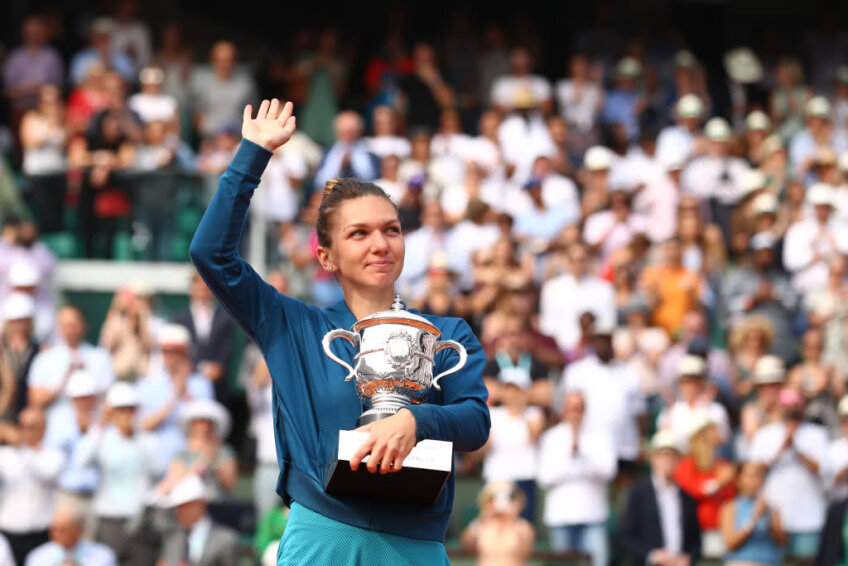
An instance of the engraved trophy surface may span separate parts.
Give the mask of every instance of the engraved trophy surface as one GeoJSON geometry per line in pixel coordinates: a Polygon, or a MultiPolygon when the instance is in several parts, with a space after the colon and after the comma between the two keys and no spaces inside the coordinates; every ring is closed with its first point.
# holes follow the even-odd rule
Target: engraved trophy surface
{"type": "Polygon", "coordinates": [[[425,318],[404,310],[400,297],[396,297],[391,309],[375,313],[356,322],[350,331],[339,329],[329,331],[322,340],[323,348],[328,357],[348,370],[346,381],[356,379],[356,391],[366,411],[357,419],[357,427],[392,415],[409,404],[427,402],[430,388],[441,389],[438,380],[461,369],[467,361],[467,353],[462,345],[452,340],[438,340],[441,331],[425,318]],[[460,360],[451,368],[433,377],[434,355],[447,348],[457,351],[460,360]],[[359,350],[354,357],[354,367],[331,352],[330,345],[336,338],[344,338],[359,350]]]}

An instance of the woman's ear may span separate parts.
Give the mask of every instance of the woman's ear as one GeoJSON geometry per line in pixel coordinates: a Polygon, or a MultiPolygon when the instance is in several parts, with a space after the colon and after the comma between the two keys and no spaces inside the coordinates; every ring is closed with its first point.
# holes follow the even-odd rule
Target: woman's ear
{"type": "Polygon", "coordinates": [[[323,269],[329,272],[335,272],[335,264],[331,261],[329,249],[323,246],[318,246],[316,250],[317,257],[319,262],[323,269]]]}

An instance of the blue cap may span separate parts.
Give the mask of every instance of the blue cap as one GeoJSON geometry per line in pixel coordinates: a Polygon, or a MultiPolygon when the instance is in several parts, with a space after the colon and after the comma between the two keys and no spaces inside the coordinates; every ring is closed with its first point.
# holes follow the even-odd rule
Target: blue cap
{"type": "Polygon", "coordinates": [[[538,176],[532,176],[524,183],[523,188],[525,190],[536,187],[541,187],[542,181],[538,176]]]}

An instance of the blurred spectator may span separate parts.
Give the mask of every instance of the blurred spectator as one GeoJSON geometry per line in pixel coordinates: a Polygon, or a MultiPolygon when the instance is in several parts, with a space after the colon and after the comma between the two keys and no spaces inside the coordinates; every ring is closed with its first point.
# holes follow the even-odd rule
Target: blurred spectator
{"type": "Polygon", "coordinates": [[[183,481],[176,485],[166,501],[166,505],[174,510],[179,527],[165,536],[161,555],[158,564],[169,566],[176,566],[186,563],[198,564],[198,566],[212,566],[216,564],[236,564],[239,559],[238,534],[230,529],[215,523],[208,515],[206,493],[202,480],[196,476],[187,476],[183,481]]]}
{"type": "Polygon", "coordinates": [[[49,529],[50,541],[39,546],[31,552],[23,566],[62,566],[68,564],[84,564],[88,566],[118,566],[118,562],[114,553],[109,547],[99,543],[87,540],[84,536],[85,515],[77,509],[66,505],[57,508],[53,514],[49,529]]]}
{"type": "Polygon", "coordinates": [[[193,272],[191,282],[189,308],[177,314],[174,319],[175,323],[186,328],[191,336],[191,353],[192,361],[199,373],[212,383],[215,390],[215,398],[221,403],[226,405],[230,401],[231,389],[225,377],[233,348],[233,323],[229,316],[220,308],[212,293],[198,273],[193,272]]]}
{"type": "Polygon", "coordinates": [[[697,564],[701,556],[701,535],[695,501],[686,493],[678,488],[673,481],[673,475],[680,458],[673,434],[658,431],[651,442],[651,475],[635,484],[630,491],[620,526],[620,540],[626,555],[634,566],[645,564],[661,566],[697,564]]]}
{"type": "Polygon", "coordinates": [[[132,60],[136,69],[140,69],[149,63],[152,57],[152,46],[150,30],[147,24],[136,17],[138,6],[136,0],[120,0],[117,4],[117,8],[115,12],[115,26],[112,36],[112,49],[125,54],[132,60]]]}
{"type": "Polygon", "coordinates": [[[722,558],[726,552],[719,526],[719,510],[724,503],[734,498],[735,468],[731,462],[718,457],[717,453],[724,440],[719,425],[708,417],[702,416],[700,420],[692,422],[687,449],[688,454],[681,459],[674,472],[674,479],[678,486],[695,500],[702,537],[702,555],[707,558],[722,558]]]}
{"type": "Polygon", "coordinates": [[[95,379],[98,391],[104,392],[115,379],[109,355],[107,351],[84,341],[86,330],[86,322],[82,313],[76,306],[67,305],[59,309],[57,316],[58,330],[60,340],[50,348],[42,350],[34,359],[28,375],[28,399],[29,403],[44,410],[47,424],[47,437],[57,442],[74,429],[75,419],[71,402],[67,392],[67,387],[70,377],[76,370],[84,369],[95,379]]]}
{"type": "Polygon", "coordinates": [[[192,59],[191,49],[183,42],[181,26],[175,22],[168,22],[160,29],[160,41],[153,59],[153,65],[161,68],[164,74],[162,92],[175,98],[180,108],[187,102],[190,96],[189,87],[192,59]]]}
{"type": "Polygon", "coordinates": [[[628,56],[621,59],[617,64],[615,70],[615,85],[613,89],[606,93],[601,119],[606,126],[618,125],[623,127],[627,139],[631,141],[638,139],[639,130],[638,119],[644,109],[646,102],[638,84],[639,79],[642,75],[642,64],[634,57],[628,56]]]}
{"type": "Polygon", "coordinates": [[[687,160],[702,153],[705,145],[701,135],[700,126],[705,110],[702,100],[696,94],[685,94],[678,99],[674,108],[674,113],[676,125],[667,127],[662,130],[657,140],[657,158],[665,163],[672,159],[680,159],[687,160]]]}
{"type": "Polygon", "coordinates": [[[769,320],[762,316],[752,315],[742,320],[739,324],[732,328],[729,339],[729,348],[732,358],[731,378],[738,396],[744,398],[750,393],[752,386],[752,376],[755,371],[756,365],[761,358],[772,351],[771,346],[774,340],[774,330],[769,320]]]}
{"type": "Polygon", "coordinates": [[[44,343],[50,343],[54,337],[55,321],[55,313],[53,307],[52,300],[44,301],[40,300],[39,293],[49,281],[44,281],[38,266],[34,262],[27,260],[21,260],[14,263],[9,267],[7,280],[10,296],[14,294],[21,294],[29,296],[34,301],[33,330],[37,339],[44,343]]]}
{"type": "Polygon", "coordinates": [[[640,287],[651,305],[653,322],[671,335],[679,331],[685,314],[699,305],[704,288],[704,282],[699,274],[683,266],[680,240],[672,239],[662,245],[662,260],[659,264],[647,267],[642,273],[640,287]]]}
{"type": "Polygon", "coordinates": [[[194,125],[203,138],[212,138],[225,128],[240,123],[246,103],[255,103],[256,93],[255,83],[251,75],[238,69],[236,65],[237,49],[232,42],[223,40],[215,43],[210,50],[210,60],[211,68],[198,68],[193,71],[189,86],[194,114],[194,125]]]}
{"type": "Polygon", "coordinates": [[[646,423],[644,418],[646,407],[640,391],[637,374],[628,366],[614,359],[612,345],[612,322],[599,319],[595,322],[591,342],[593,353],[566,368],[559,389],[554,397],[555,402],[563,399],[564,392],[578,391],[583,394],[586,409],[585,426],[587,432],[608,434],[616,439],[616,449],[620,474],[633,474],[639,455],[639,440],[646,423]]]}
{"type": "Polygon", "coordinates": [[[106,545],[113,550],[121,564],[141,566],[151,563],[156,553],[138,537],[134,521],[143,509],[149,491],[162,472],[162,453],[156,440],[152,435],[136,430],[136,416],[140,400],[135,386],[120,381],[110,388],[105,399],[108,426],[97,426],[90,429],[83,438],[74,455],[74,466],[82,468],[93,465],[99,472],[99,479],[92,503],[92,510],[96,518],[95,540],[106,545]]]}
{"type": "Polygon", "coordinates": [[[645,233],[648,228],[648,219],[632,211],[632,193],[627,189],[620,187],[610,187],[607,192],[608,200],[608,210],[601,210],[593,213],[587,218],[583,228],[583,239],[590,248],[599,254],[602,261],[608,260],[615,251],[628,245],[636,235],[645,233]]]}
{"type": "Polygon", "coordinates": [[[756,362],[751,380],[754,398],[743,406],[740,414],[739,433],[736,441],[735,452],[739,460],[746,460],[751,458],[751,446],[758,431],[765,426],[781,421],[779,399],[780,392],[785,382],[785,371],[782,359],[773,355],[764,355],[756,362]]]}
{"type": "Polygon", "coordinates": [[[296,220],[301,198],[301,185],[307,177],[310,170],[304,154],[298,151],[285,151],[277,150],[264,171],[260,185],[260,194],[265,200],[262,208],[267,219],[271,224],[268,231],[272,234],[278,234],[282,223],[289,223],[296,220]]]}
{"type": "Polygon", "coordinates": [[[771,116],[775,123],[777,133],[787,140],[804,128],[803,117],[805,105],[811,96],[811,91],[804,83],[803,71],[798,61],[791,58],[785,58],[778,62],[775,71],[775,80],[776,84],[771,94],[770,107],[771,116]]]}
{"type": "Polygon", "coordinates": [[[491,100],[494,107],[502,112],[537,110],[545,114],[550,114],[552,110],[551,86],[547,79],[539,75],[532,74],[533,66],[533,57],[528,47],[520,46],[512,49],[510,56],[510,73],[495,80],[492,87],[491,100]]]}
{"type": "Polygon", "coordinates": [[[835,439],[830,442],[826,456],[822,466],[822,477],[824,478],[830,502],[844,500],[848,494],[848,396],[843,396],[838,403],[838,414],[840,425],[839,433],[835,439]]]}
{"type": "Polygon", "coordinates": [[[543,198],[542,180],[537,177],[532,177],[525,182],[523,186],[532,204],[531,208],[519,215],[515,219],[514,231],[516,236],[531,253],[540,254],[548,250],[552,242],[559,234],[566,225],[575,223],[578,219],[576,209],[571,209],[561,204],[548,206],[543,198]]]}
{"type": "Polygon", "coordinates": [[[479,516],[467,526],[461,538],[464,549],[477,553],[477,565],[482,566],[504,564],[519,566],[526,565],[533,550],[535,535],[533,525],[520,515],[524,504],[524,492],[510,481],[500,481],[487,484],[478,496],[479,516]]]}
{"type": "Polygon", "coordinates": [[[592,79],[589,74],[589,61],[585,54],[574,54],[569,61],[569,78],[558,81],[555,90],[560,114],[567,123],[575,127],[576,131],[582,134],[590,134],[595,127],[597,115],[603,105],[603,93],[599,84],[592,79]]]}
{"type": "Polygon", "coordinates": [[[115,375],[119,379],[133,382],[147,374],[150,367],[151,356],[154,345],[154,326],[157,322],[150,312],[153,289],[141,280],[134,280],[122,287],[114,296],[101,330],[99,343],[101,347],[109,351],[115,375]]]}
{"type": "MultiPolygon", "coordinates": [[[[16,421],[18,413],[27,405],[27,378],[31,364],[40,350],[40,346],[33,335],[33,319],[35,312],[35,304],[31,297],[22,293],[13,293],[6,298],[0,311],[0,317],[3,321],[0,359],[7,365],[15,384],[9,388],[14,392],[11,402],[13,404],[4,411],[0,420],[16,421]]],[[[4,384],[4,395],[8,390],[9,384],[4,384]]]]}
{"type": "Polygon", "coordinates": [[[361,180],[372,181],[379,177],[379,159],[367,149],[366,145],[361,139],[363,127],[361,116],[354,111],[344,111],[336,116],[334,124],[336,142],[327,151],[315,176],[314,185],[316,189],[322,190],[329,179],[336,177],[356,177],[361,180]]]}
{"type": "Polygon", "coordinates": [[[53,327],[45,321],[55,318],[55,308],[52,285],[57,261],[54,254],[39,238],[38,230],[33,222],[13,217],[3,224],[2,239],[0,239],[0,299],[5,299],[16,287],[34,298],[40,319],[37,324],[42,337],[52,337],[53,327]],[[22,270],[13,277],[11,272],[13,265],[22,270]],[[11,279],[20,278],[14,286],[11,279]],[[37,282],[31,282],[37,278],[37,282]]]}
{"type": "Polygon", "coordinates": [[[768,138],[771,131],[771,121],[765,113],[759,110],[755,110],[746,116],[745,125],[745,132],[746,156],[749,163],[753,166],[761,165],[764,160],[764,141],[768,138]]]}
{"type": "Polygon", "coordinates": [[[0,446],[0,464],[0,532],[8,541],[17,564],[24,564],[27,556],[32,550],[48,540],[48,529],[53,509],[55,483],[65,463],[64,455],[58,449],[46,447],[43,442],[45,434],[46,424],[44,413],[37,408],[29,407],[20,413],[17,426],[9,423],[0,423],[0,446]]]}
{"type": "Polygon", "coordinates": [[[305,55],[296,65],[295,71],[299,79],[306,83],[306,96],[303,104],[298,112],[299,128],[308,136],[323,146],[331,145],[333,137],[333,120],[339,110],[338,100],[344,93],[347,69],[344,60],[339,53],[339,31],[331,27],[321,31],[317,39],[317,45],[314,51],[305,55]]]}
{"type": "Polygon", "coordinates": [[[398,135],[398,126],[395,110],[389,106],[379,106],[374,109],[372,117],[373,123],[373,137],[365,138],[364,141],[370,151],[382,159],[393,155],[400,159],[404,159],[408,157],[411,151],[410,141],[405,137],[398,135]]]}
{"type": "Polygon", "coordinates": [[[438,65],[435,51],[431,45],[422,42],[416,44],[413,48],[412,56],[413,62],[413,72],[406,76],[401,78],[399,82],[400,96],[397,102],[401,113],[405,116],[407,126],[411,129],[423,127],[431,129],[435,129],[438,124],[441,111],[446,109],[453,108],[455,103],[455,95],[450,85],[445,82],[441,75],[438,65]]]}
{"type": "Polygon", "coordinates": [[[789,159],[794,177],[806,185],[809,181],[808,173],[813,165],[815,154],[821,147],[833,147],[833,125],[830,105],[826,98],[819,96],[808,99],[804,106],[804,111],[806,127],[791,138],[789,145],[789,159]]]}
{"type": "Polygon", "coordinates": [[[720,515],[721,531],[724,544],[728,551],[724,558],[727,564],[744,563],[769,564],[782,564],[782,548],[786,543],[786,535],[779,510],[768,504],[762,493],[763,482],[767,469],[757,462],[747,461],[742,463],[737,484],[738,495],[734,500],[723,505],[720,515]]]}
{"type": "Polygon", "coordinates": [[[153,66],[149,66],[142,69],[139,74],[140,91],[129,98],[128,107],[138,115],[144,123],[159,121],[168,124],[169,128],[175,131],[179,130],[177,101],[175,97],[162,91],[165,75],[161,68],[153,66]]]}
{"type": "Polygon", "coordinates": [[[614,478],[616,471],[616,452],[613,438],[605,434],[586,431],[583,425],[585,402],[581,393],[574,391],[567,394],[560,423],[545,431],[540,441],[538,483],[547,490],[545,504],[544,523],[548,527],[552,550],[556,552],[582,552],[591,555],[593,566],[608,565],[609,547],[606,524],[609,514],[609,505],[607,495],[608,484],[614,478]]]}
{"type": "Polygon", "coordinates": [[[231,425],[231,419],[225,408],[214,400],[206,399],[197,399],[187,403],[180,414],[180,419],[186,440],[186,447],[176,454],[171,462],[166,476],[159,485],[158,489],[166,493],[187,476],[196,475],[202,479],[206,487],[206,500],[210,502],[220,501],[234,489],[238,476],[238,472],[235,454],[231,447],[222,442],[228,436],[231,425]]]}
{"type": "Polygon", "coordinates": [[[141,426],[144,431],[154,433],[158,440],[160,457],[166,465],[185,445],[185,438],[178,421],[178,416],[191,399],[210,399],[214,397],[214,386],[207,378],[196,371],[191,358],[191,335],[186,327],[176,324],[168,324],[162,330],[158,341],[163,353],[163,368],[139,380],[138,385],[139,413],[141,426]]]}
{"type": "Polygon", "coordinates": [[[545,426],[544,414],[538,407],[528,404],[532,383],[529,373],[513,368],[514,372],[501,370],[497,386],[499,398],[502,404],[491,409],[492,425],[488,441],[483,450],[485,454],[483,470],[483,479],[488,482],[506,480],[514,483],[524,494],[524,504],[520,516],[532,523],[535,516],[535,502],[538,440],[545,426]]]}
{"type": "Polygon", "coordinates": [[[135,80],[136,67],[131,58],[126,54],[115,49],[112,42],[115,31],[115,24],[113,20],[101,17],[95,20],[90,24],[88,32],[89,36],[89,46],[75,54],[70,65],[70,79],[73,85],[79,85],[83,83],[89,74],[91,66],[99,63],[119,73],[126,81],[131,82],[135,80]]]}
{"type": "Polygon", "coordinates": [[[107,106],[108,97],[104,89],[104,81],[107,71],[106,65],[96,60],[88,68],[81,84],[75,86],[71,91],[66,104],[65,120],[69,139],[88,130],[92,117],[107,106]]]}
{"type": "Polygon", "coordinates": [[[848,262],[844,256],[839,255],[834,257],[829,264],[828,284],[824,287],[807,294],[806,299],[806,308],[810,324],[821,329],[824,334],[824,350],[821,359],[826,363],[834,366],[841,375],[845,375],[848,370],[848,303],[844,301],[848,296],[848,280],[846,280],[846,270],[848,262]]]}
{"type": "Polygon", "coordinates": [[[754,438],[750,458],[769,468],[764,489],[764,496],[767,502],[778,510],[788,534],[788,552],[790,556],[801,558],[814,558],[819,543],[820,531],[824,524],[826,501],[820,475],[827,448],[827,435],[825,429],[818,425],[804,422],[804,399],[798,392],[786,389],[780,393],[781,420],[760,429],[754,438]]]}
{"type": "Polygon", "coordinates": [[[845,392],[844,378],[839,375],[832,366],[822,363],[822,353],[824,344],[823,334],[819,328],[810,328],[803,334],[801,348],[802,360],[789,371],[786,387],[801,393],[805,399],[805,420],[826,427],[831,434],[836,434],[839,429],[839,421],[836,411],[836,404],[845,392]]]}

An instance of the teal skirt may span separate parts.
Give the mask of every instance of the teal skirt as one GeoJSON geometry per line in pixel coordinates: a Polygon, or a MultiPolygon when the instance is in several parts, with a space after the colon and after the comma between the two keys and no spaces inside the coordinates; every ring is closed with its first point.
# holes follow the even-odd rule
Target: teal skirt
{"type": "Polygon", "coordinates": [[[346,566],[394,566],[400,564],[411,564],[433,566],[450,565],[444,545],[439,542],[414,539],[365,529],[339,522],[312,511],[293,501],[284,534],[281,539],[277,556],[277,566],[323,565],[346,566]]]}

